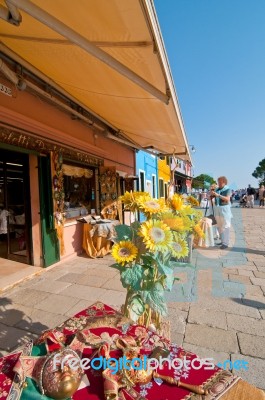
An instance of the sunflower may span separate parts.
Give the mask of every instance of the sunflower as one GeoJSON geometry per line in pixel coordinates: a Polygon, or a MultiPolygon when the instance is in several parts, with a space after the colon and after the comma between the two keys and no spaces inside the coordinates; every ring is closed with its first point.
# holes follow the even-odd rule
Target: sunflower
{"type": "Polygon", "coordinates": [[[143,241],[148,249],[152,251],[165,251],[169,250],[173,239],[173,235],[170,230],[170,227],[165,224],[161,221],[157,220],[151,220],[143,223],[142,224],[139,231],[139,236],[143,237],[143,241]]]}
{"type": "Polygon", "coordinates": [[[132,192],[130,192],[126,191],[124,195],[119,197],[119,200],[125,204],[126,205],[131,203],[132,201],[132,192]]]}
{"type": "Polygon", "coordinates": [[[134,212],[135,211],[139,209],[139,199],[143,199],[148,200],[146,199],[151,199],[150,194],[146,192],[130,192],[126,191],[124,195],[119,197],[119,200],[123,203],[124,203],[126,209],[134,212]]]}
{"type": "Polygon", "coordinates": [[[171,212],[167,212],[169,213],[163,213],[161,217],[162,221],[172,229],[172,230],[180,232],[185,230],[184,222],[182,217],[177,216],[171,212]]]}
{"type": "Polygon", "coordinates": [[[188,244],[187,244],[186,240],[177,238],[175,236],[176,241],[172,243],[171,248],[172,251],[172,255],[177,258],[182,258],[188,256],[189,252],[188,244]]]}
{"type": "Polygon", "coordinates": [[[160,213],[166,210],[167,207],[166,206],[164,199],[155,199],[149,198],[149,199],[143,196],[140,196],[138,200],[139,207],[144,214],[145,214],[147,218],[149,218],[154,214],[160,213]]]}
{"type": "Polygon", "coordinates": [[[178,211],[183,209],[184,204],[182,196],[178,195],[179,194],[174,194],[172,198],[171,199],[171,205],[173,209],[178,211]]]}
{"type": "Polygon", "coordinates": [[[133,261],[136,257],[138,253],[138,250],[136,246],[130,241],[119,241],[121,242],[115,244],[112,249],[112,255],[116,262],[122,265],[123,266],[127,263],[133,261]]]}
{"type": "Polygon", "coordinates": [[[196,198],[191,195],[187,197],[186,201],[192,205],[190,206],[197,207],[199,206],[199,202],[196,198]]]}
{"type": "Polygon", "coordinates": [[[198,224],[196,224],[193,228],[193,230],[196,236],[200,238],[204,238],[205,236],[205,234],[202,229],[200,225],[198,224]]]}

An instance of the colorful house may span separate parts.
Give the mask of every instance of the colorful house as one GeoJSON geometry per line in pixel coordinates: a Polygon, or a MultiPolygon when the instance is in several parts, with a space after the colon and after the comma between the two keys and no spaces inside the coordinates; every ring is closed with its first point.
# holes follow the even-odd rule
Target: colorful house
{"type": "Polygon", "coordinates": [[[171,174],[170,161],[170,157],[166,156],[168,157],[158,157],[158,197],[161,198],[161,197],[166,198],[168,197],[168,191],[170,182],[171,174]]]}
{"type": "Polygon", "coordinates": [[[174,174],[174,187],[175,185],[174,191],[180,193],[191,193],[192,175],[192,167],[191,162],[180,159],[176,159],[172,158],[171,161],[171,170],[174,174]]]}
{"type": "Polygon", "coordinates": [[[157,157],[144,151],[140,150],[136,152],[136,173],[138,177],[138,183],[139,181],[138,187],[140,191],[145,191],[149,193],[153,198],[157,198],[157,175],[158,177],[157,170],[157,157]]]}

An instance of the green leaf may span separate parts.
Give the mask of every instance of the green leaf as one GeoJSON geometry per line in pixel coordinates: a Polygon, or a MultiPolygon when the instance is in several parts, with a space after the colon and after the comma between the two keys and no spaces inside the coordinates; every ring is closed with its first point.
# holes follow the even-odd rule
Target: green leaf
{"type": "Polygon", "coordinates": [[[138,221],[136,221],[131,224],[131,228],[136,231],[138,231],[141,225],[142,224],[138,221]]]}
{"type": "Polygon", "coordinates": [[[165,265],[159,262],[158,265],[158,271],[163,274],[168,275],[172,274],[173,270],[173,269],[168,266],[165,265]]]}
{"type": "MultiPolygon", "coordinates": [[[[152,310],[156,311],[157,312],[162,316],[167,316],[167,306],[164,297],[164,290],[160,290],[152,289],[154,290],[146,291],[142,291],[141,294],[144,302],[150,306],[152,310]]],[[[162,287],[161,283],[160,286],[162,287]]]]}
{"type": "Polygon", "coordinates": [[[110,267],[118,270],[121,272],[125,270],[123,269],[126,268],[117,263],[110,265],[110,267]]]}
{"type": "Polygon", "coordinates": [[[147,254],[143,254],[142,253],[141,258],[145,266],[153,266],[154,262],[156,262],[156,258],[154,257],[155,256],[149,253],[145,253],[147,254]]]}
{"type": "Polygon", "coordinates": [[[142,315],[145,310],[145,305],[140,295],[135,295],[131,300],[128,305],[129,307],[129,315],[131,319],[135,322],[136,322],[141,315],[142,315]]]}
{"type": "Polygon", "coordinates": [[[170,274],[166,275],[165,284],[165,288],[167,291],[171,291],[175,280],[175,278],[173,274],[173,272],[170,274]]]}
{"type": "Polygon", "coordinates": [[[131,287],[136,291],[141,289],[141,284],[143,277],[143,269],[141,265],[137,264],[131,268],[124,268],[121,274],[121,280],[123,287],[128,288],[126,287],[131,287]]]}
{"type": "Polygon", "coordinates": [[[115,228],[117,236],[115,239],[115,241],[130,240],[132,240],[133,237],[133,233],[132,228],[124,224],[120,225],[117,225],[115,228]]]}

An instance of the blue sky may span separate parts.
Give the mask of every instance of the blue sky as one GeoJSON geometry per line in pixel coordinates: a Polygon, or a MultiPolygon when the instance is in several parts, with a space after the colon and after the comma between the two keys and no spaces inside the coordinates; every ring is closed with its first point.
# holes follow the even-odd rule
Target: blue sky
{"type": "Polygon", "coordinates": [[[257,187],[258,182],[251,174],[265,155],[265,13],[265,0],[154,0],[156,10],[172,72],[189,143],[197,148],[193,158],[195,175],[206,173],[216,177],[226,175],[232,187],[242,188],[250,184],[257,187]]]}

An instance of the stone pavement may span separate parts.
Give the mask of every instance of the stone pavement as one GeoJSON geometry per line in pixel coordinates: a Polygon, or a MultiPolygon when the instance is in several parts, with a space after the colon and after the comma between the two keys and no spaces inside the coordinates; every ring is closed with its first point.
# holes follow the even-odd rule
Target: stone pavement
{"type": "MultiPolygon", "coordinates": [[[[171,325],[171,340],[202,357],[213,357],[216,362],[243,360],[248,361],[248,372],[242,369],[234,372],[259,388],[265,389],[265,209],[245,209],[233,208],[234,220],[233,218],[232,247],[227,251],[223,251],[216,247],[209,249],[198,249],[194,250],[192,266],[176,267],[175,275],[180,278],[172,292],[168,294],[169,314],[171,325]]],[[[0,354],[4,354],[16,348],[21,341],[29,337],[36,337],[42,330],[56,326],[72,315],[98,300],[117,307],[123,304],[125,297],[125,292],[119,280],[119,272],[108,267],[112,262],[111,256],[93,260],[83,255],[67,261],[1,294],[0,301],[0,354]]]]}

